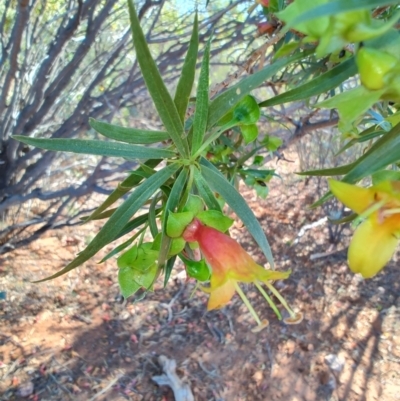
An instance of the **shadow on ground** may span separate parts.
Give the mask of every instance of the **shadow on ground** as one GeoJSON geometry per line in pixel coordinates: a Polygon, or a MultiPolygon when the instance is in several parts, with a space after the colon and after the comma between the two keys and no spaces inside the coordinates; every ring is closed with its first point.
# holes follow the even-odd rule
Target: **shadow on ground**
{"type": "MultiPolygon", "coordinates": [[[[312,195],[313,187],[304,188],[304,182],[298,182],[284,195],[273,187],[267,202],[254,201],[250,191],[247,196],[270,239],[279,269],[292,269],[292,275],[287,281],[275,283],[280,291],[293,306],[304,313],[304,322],[293,327],[280,322],[252,286],[248,286],[247,293],[256,310],[271,323],[266,329],[256,334],[250,331],[254,325],[250,316],[237,297],[225,309],[205,313],[206,295],[194,290],[194,283],[185,281],[184,274],[177,272],[166,291],[159,286],[153,293],[123,302],[115,282],[116,272],[114,262],[99,266],[92,262],[62,278],[35,286],[27,280],[54,272],[84,245],[82,240],[74,249],[67,246],[69,235],[84,239],[93,228],[85,228],[59,236],[50,233],[33,247],[10,254],[1,259],[0,284],[7,293],[7,299],[1,301],[0,364],[0,400],[174,400],[169,388],[159,388],[150,378],[161,373],[156,358],[161,354],[177,360],[180,374],[190,385],[197,401],[216,400],[351,401],[400,400],[400,379],[398,371],[400,360],[400,295],[396,260],[373,280],[364,281],[349,272],[346,263],[346,252],[338,248],[328,256],[318,257],[327,251],[327,229],[323,226],[308,231],[300,238],[296,237],[302,226],[321,217],[303,207],[305,198],[312,195]]],[[[254,244],[238,224],[232,234],[261,262],[262,258],[254,244]]]]}

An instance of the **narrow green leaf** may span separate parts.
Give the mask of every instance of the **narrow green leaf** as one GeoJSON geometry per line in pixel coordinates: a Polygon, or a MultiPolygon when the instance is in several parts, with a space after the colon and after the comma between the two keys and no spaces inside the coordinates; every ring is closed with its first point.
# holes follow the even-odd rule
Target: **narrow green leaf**
{"type": "Polygon", "coordinates": [[[201,161],[201,169],[203,177],[206,178],[212,189],[220,194],[224,198],[227,203],[241,220],[260,247],[267,259],[271,267],[274,268],[274,262],[271,249],[260,224],[242,196],[211,163],[203,158],[201,161]]]}
{"type": "Polygon", "coordinates": [[[215,125],[218,121],[230,111],[236,104],[253,90],[259,87],[264,81],[277,73],[286,66],[294,62],[302,59],[308,56],[313,52],[309,51],[304,51],[306,52],[299,53],[286,58],[282,58],[252,75],[248,76],[219,95],[209,104],[208,123],[207,125],[208,129],[215,125]]]}
{"type": "Polygon", "coordinates": [[[33,138],[19,135],[15,135],[13,138],[29,145],[52,151],[61,151],[82,154],[88,154],[112,157],[120,157],[130,159],[143,159],[166,158],[170,158],[176,156],[175,152],[167,149],[155,148],[128,144],[116,142],[92,140],[68,139],[61,139],[55,138],[51,139],[33,138]]]}
{"type": "Polygon", "coordinates": [[[204,201],[207,206],[209,210],[216,210],[222,212],[221,207],[214,194],[207,182],[203,177],[198,169],[195,169],[194,174],[194,180],[195,184],[200,196],[204,201]]]}
{"type": "Polygon", "coordinates": [[[92,218],[89,217],[91,216],[84,216],[80,218],[83,222],[87,222],[89,219],[92,220],[101,220],[107,218],[108,218],[115,212],[117,208],[113,208],[94,216],[96,217],[92,218]]]}
{"type": "Polygon", "coordinates": [[[105,210],[128,192],[134,187],[138,185],[142,181],[142,177],[136,173],[151,170],[158,165],[162,161],[159,159],[152,159],[147,161],[143,164],[134,172],[121,182],[118,186],[98,208],[85,220],[86,222],[95,219],[105,210]]]}
{"type": "Polygon", "coordinates": [[[164,285],[165,288],[168,282],[173,268],[176,260],[177,255],[175,255],[168,259],[168,260],[165,266],[164,285]]]}
{"type": "Polygon", "coordinates": [[[340,155],[342,153],[346,150],[350,148],[355,144],[364,142],[369,141],[387,133],[387,131],[379,130],[378,131],[376,126],[374,126],[369,128],[369,129],[364,131],[365,133],[366,134],[361,133],[358,138],[354,138],[352,139],[343,146],[335,155],[336,156],[340,155]],[[370,131],[367,134],[366,131],[370,131]]]}
{"type": "Polygon", "coordinates": [[[381,7],[387,5],[394,4],[398,4],[398,0],[332,0],[327,3],[320,5],[300,15],[295,19],[285,26],[285,30],[288,30],[293,27],[301,23],[326,16],[329,16],[349,11],[361,10],[366,9],[371,9],[375,7],[381,7]]]}
{"type": "Polygon", "coordinates": [[[156,237],[158,233],[158,229],[156,219],[157,214],[156,211],[156,206],[160,199],[159,196],[154,196],[150,204],[149,211],[149,220],[148,218],[149,227],[152,237],[154,238],[156,237]]]}
{"type": "Polygon", "coordinates": [[[259,103],[259,107],[268,107],[289,102],[297,101],[310,98],[311,96],[315,96],[335,88],[347,79],[357,73],[357,69],[354,57],[352,57],[325,73],[300,86],[267,100],[259,103]]]}
{"type": "Polygon", "coordinates": [[[128,0],[129,11],[131,26],[133,41],[136,51],[137,59],[139,64],[147,87],[160,117],[167,131],[179,152],[184,157],[189,157],[189,149],[187,141],[184,137],[184,130],[182,122],[177,109],[163,81],[156,65],[152,57],[144,35],[135,9],[133,0],[128,0]]]}
{"type": "Polygon", "coordinates": [[[323,169],[315,170],[311,170],[295,173],[299,175],[310,176],[328,176],[343,175],[348,173],[356,164],[356,162],[353,162],[353,163],[346,165],[336,167],[332,168],[323,169]]]}
{"type": "Polygon", "coordinates": [[[354,167],[343,177],[343,182],[354,183],[365,177],[378,171],[393,163],[399,162],[400,158],[400,122],[391,130],[373,144],[372,147],[357,160],[354,167]]]}
{"type": "Polygon", "coordinates": [[[100,231],[84,250],[76,258],[60,271],[44,279],[35,282],[40,282],[52,279],[60,276],[79,266],[88,260],[107,244],[117,238],[126,223],[154,193],[162,185],[180,168],[177,164],[171,164],[153,175],[136,188],[132,193],[125,201],[115,212],[105,224],[100,231]]]}
{"type": "Polygon", "coordinates": [[[210,48],[212,37],[210,37],[206,45],[204,52],[200,74],[198,84],[196,99],[196,105],[193,124],[193,128],[192,145],[191,154],[194,155],[200,147],[202,145],[207,126],[207,122],[209,101],[209,68],[210,48]]]}
{"type": "MultiPolygon", "coordinates": [[[[114,239],[110,240],[110,242],[111,242],[120,238],[129,233],[135,229],[148,222],[149,216],[148,212],[144,214],[137,217],[125,224],[125,225],[117,235],[114,239]]],[[[161,208],[160,208],[155,211],[157,215],[161,212],[161,208]]]]}
{"type": "Polygon", "coordinates": [[[104,262],[106,261],[120,252],[132,244],[135,239],[140,236],[145,229],[145,226],[144,228],[140,230],[134,235],[129,239],[116,247],[111,251],[99,262],[98,261],[99,264],[104,262]]]}
{"type": "Polygon", "coordinates": [[[190,39],[188,51],[186,55],[181,74],[178,82],[174,99],[175,104],[182,123],[184,123],[185,116],[191,93],[195,77],[199,41],[198,32],[198,17],[196,11],[193,27],[191,39],[190,39]]]}
{"type": "Polygon", "coordinates": [[[90,126],[103,136],[116,140],[116,141],[134,144],[151,144],[156,143],[170,139],[168,132],[147,130],[124,127],[103,122],[90,118],[89,121],[90,126]]]}
{"type": "Polygon", "coordinates": [[[372,184],[375,185],[379,184],[380,182],[387,181],[400,181],[400,171],[398,170],[381,170],[372,174],[372,184]]]}
{"type": "MultiPolygon", "coordinates": [[[[394,128],[374,143],[367,152],[353,163],[349,165],[336,168],[336,172],[323,175],[336,175],[347,174],[343,177],[342,181],[349,183],[354,183],[367,176],[371,175],[393,163],[400,161],[400,122],[394,128]]],[[[328,191],[325,195],[311,206],[313,208],[319,206],[332,197],[332,193],[328,191]]],[[[322,174],[313,174],[317,176],[322,174]]]]}

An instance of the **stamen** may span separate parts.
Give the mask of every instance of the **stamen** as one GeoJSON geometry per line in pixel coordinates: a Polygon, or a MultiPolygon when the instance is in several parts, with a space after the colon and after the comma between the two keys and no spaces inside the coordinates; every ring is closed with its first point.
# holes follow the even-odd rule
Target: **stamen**
{"type": "Polygon", "coordinates": [[[254,283],[257,288],[261,293],[266,300],[277,316],[279,320],[282,320],[282,317],[277,307],[272,300],[264,290],[259,283],[255,282],[254,283]]]}
{"type": "Polygon", "coordinates": [[[267,281],[265,283],[273,294],[274,294],[285,308],[289,313],[292,319],[293,318],[297,315],[293,312],[293,311],[288,305],[286,301],[276,289],[267,281]]]}
{"type": "Polygon", "coordinates": [[[365,211],[358,215],[359,216],[355,219],[354,220],[352,224],[354,226],[359,224],[363,219],[367,218],[372,214],[380,209],[387,203],[385,200],[381,200],[381,201],[375,203],[365,210],[365,211]]]}
{"type": "Polygon", "coordinates": [[[387,209],[383,211],[383,215],[385,216],[389,215],[398,214],[400,213],[400,208],[390,208],[392,209],[387,209]]]}
{"type": "Polygon", "coordinates": [[[237,283],[236,281],[234,284],[234,285],[237,292],[246,306],[253,317],[256,321],[259,326],[261,326],[263,325],[260,319],[254,309],[245,295],[237,283]]]}

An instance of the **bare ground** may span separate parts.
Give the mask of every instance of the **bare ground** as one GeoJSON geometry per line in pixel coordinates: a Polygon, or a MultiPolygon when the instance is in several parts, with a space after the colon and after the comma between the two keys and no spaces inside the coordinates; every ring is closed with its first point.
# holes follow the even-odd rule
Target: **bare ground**
{"type": "MultiPolygon", "coordinates": [[[[249,285],[247,293],[258,312],[271,323],[266,329],[256,334],[250,330],[255,324],[237,296],[225,309],[206,313],[206,295],[197,290],[192,297],[195,283],[186,280],[184,273],[179,267],[165,291],[159,283],[153,293],[124,302],[119,293],[116,277],[117,271],[115,259],[99,265],[100,256],[65,276],[49,282],[34,284],[29,281],[46,276],[60,269],[82,250],[98,229],[98,223],[59,231],[51,231],[28,247],[0,257],[0,290],[3,298],[0,302],[0,400],[174,400],[169,387],[159,387],[150,379],[161,372],[156,357],[161,354],[177,360],[178,372],[189,384],[197,401],[259,400],[308,401],[338,400],[347,401],[400,400],[400,292],[396,257],[385,270],[374,279],[365,281],[350,273],[346,264],[346,245],[349,239],[349,230],[343,237],[342,245],[331,247],[325,224],[315,227],[298,236],[302,227],[323,217],[321,210],[311,210],[306,207],[316,200],[315,184],[284,173],[288,166],[278,167],[284,179],[272,182],[270,196],[264,201],[257,199],[252,191],[245,190],[245,195],[263,226],[274,251],[278,269],[292,269],[291,278],[276,285],[293,307],[303,312],[305,317],[300,325],[288,326],[278,321],[259,294],[249,285]]],[[[265,263],[258,249],[239,223],[231,232],[260,263],[265,263]]]]}

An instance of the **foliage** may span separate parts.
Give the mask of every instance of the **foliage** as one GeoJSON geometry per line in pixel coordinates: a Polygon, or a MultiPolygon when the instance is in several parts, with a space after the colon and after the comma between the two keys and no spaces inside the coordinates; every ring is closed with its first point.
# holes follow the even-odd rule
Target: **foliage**
{"type": "MultiPolygon", "coordinates": [[[[300,0],[289,2],[274,0],[261,2],[264,15],[275,28],[271,40],[271,63],[232,85],[215,97],[210,96],[209,79],[209,61],[213,43],[211,34],[202,52],[202,59],[195,97],[191,99],[199,48],[199,32],[197,15],[194,21],[189,47],[179,78],[174,97],[170,94],[150,51],[132,0],[128,0],[131,30],[137,59],[146,85],[164,127],[164,131],[148,131],[111,125],[92,119],[91,126],[100,134],[113,140],[46,139],[15,136],[23,143],[49,150],[57,150],[106,156],[119,156],[139,160],[139,165],[86,221],[96,218],[108,219],[88,247],[61,271],[41,281],[57,277],[79,266],[107,245],[128,234],[131,238],[116,247],[105,259],[118,253],[119,282],[123,296],[128,297],[140,289],[151,290],[156,279],[162,274],[166,285],[177,256],[186,264],[188,275],[200,281],[210,280],[212,305],[222,306],[236,291],[241,294],[237,281],[251,282],[268,281],[250,259],[224,234],[232,222],[224,213],[225,203],[244,224],[259,246],[273,269],[274,263],[270,247],[258,221],[237,188],[240,179],[257,188],[260,194],[267,195],[260,190],[273,177],[274,171],[260,169],[260,154],[276,151],[281,142],[274,137],[260,135],[257,126],[260,115],[288,102],[305,101],[311,107],[318,109],[338,109],[340,134],[347,142],[343,148],[366,143],[361,156],[349,164],[333,168],[301,173],[321,176],[344,175],[342,181],[351,184],[386,171],[396,171],[400,160],[399,143],[400,123],[397,103],[400,99],[400,36],[398,30],[399,6],[392,1],[300,0]],[[224,266],[220,250],[205,240],[203,234],[227,243],[245,262],[246,272],[232,262],[224,266]],[[252,93],[266,82],[283,84],[285,91],[267,99],[258,100],[252,93]],[[200,228],[196,237],[186,233],[193,222],[200,228]],[[116,209],[108,209],[127,193],[130,193],[116,209]],[[196,242],[205,260],[198,257],[196,242]],[[145,205],[147,211],[136,215],[145,205]],[[358,74],[360,83],[354,78],[358,74]]],[[[383,207],[385,212],[375,218],[373,227],[368,226],[368,235],[386,221],[399,215],[397,187],[386,180],[391,195],[376,198],[374,186],[369,192],[367,209],[377,213],[383,207]]],[[[390,229],[384,230],[385,238],[397,234],[398,226],[390,225],[390,229]]],[[[351,207],[362,217],[371,217],[357,207],[351,207]]],[[[326,194],[317,204],[321,204],[332,195],[326,194]]],[[[274,288],[268,283],[269,290],[280,299],[274,288]]],[[[350,190],[353,186],[342,186],[342,191],[350,190]]],[[[397,242],[390,240],[390,251],[397,242]]],[[[338,195],[339,199],[349,199],[344,195],[338,195]]],[[[254,317],[254,312],[242,297],[254,317]]],[[[294,321],[300,321],[292,311],[294,321]]],[[[255,317],[260,327],[262,321],[255,317]]]]}
{"type": "MultiPolygon", "coordinates": [[[[137,167],[135,159],[115,159],[98,155],[72,157],[62,152],[47,151],[13,140],[11,135],[22,135],[32,139],[41,138],[98,140],[109,123],[120,126],[106,132],[112,140],[114,132],[121,134],[121,126],[127,127],[135,123],[136,143],[152,143],[167,139],[154,117],[154,109],[148,99],[146,88],[130,39],[129,15],[125,0],[98,1],[94,0],[25,1],[5,0],[0,2],[0,211],[0,253],[9,252],[18,247],[24,246],[50,228],[79,224],[81,217],[94,211],[87,206],[80,207],[93,192],[108,195],[112,190],[109,179],[137,167]],[[91,128],[88,116],[100,121],[95,128],[100,134],[91,128]]],[[[193,7],[180,8],[181,1],[174,0],[166,2],[138,1],[139,17],[153,56],[167,85],[176,80],[184,61],[188,46],[194,13],[193,7]]],[[[235,6],[224,0],[211,11],[204,12],[199,19],[203,29],[198,43],[203,43],[213,30],[219,29],[213,38],[218,46],[213,50],[214,57],[227,51],[229,47],[249,39],[249,28],[240,22],[232,22],[239,12],[235,6]],[[233,37],[238,32],[240,39],[233,37]]],[[[127,139],[131,131],[122,129],[127,139]]],[[[95,149],[95,142],[85,144],[95,149]]]]}

